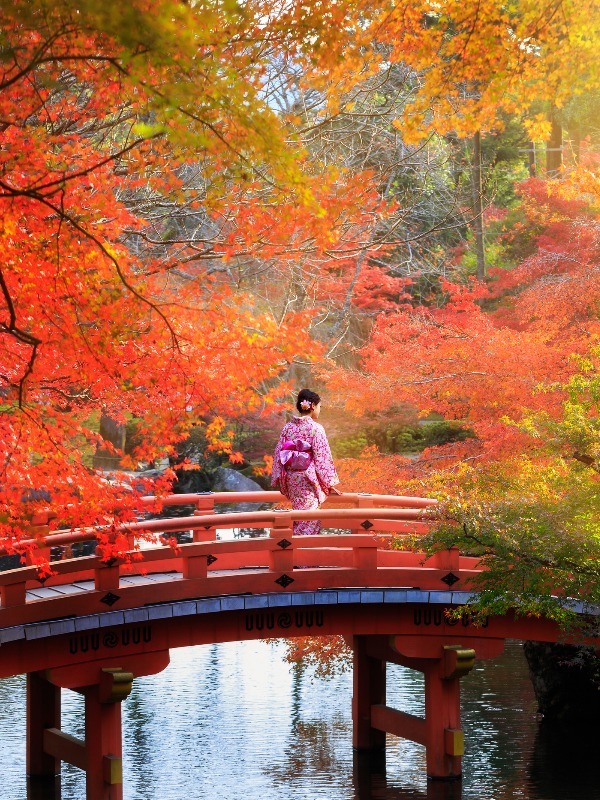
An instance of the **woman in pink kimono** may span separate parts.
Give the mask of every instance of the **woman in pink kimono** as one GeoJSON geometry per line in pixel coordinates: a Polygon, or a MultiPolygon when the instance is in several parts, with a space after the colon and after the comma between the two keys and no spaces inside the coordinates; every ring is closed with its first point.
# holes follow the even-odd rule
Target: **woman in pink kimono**
{"type": "MultiPolygon", "coordinates": [[[[324,427],[316,421],[320,413],[320,395],[307,389],[302,389],[298,395],[296,406],[301,416],[294,417],[284,426],[275,450],[271,480],[273,486],[277,488],[291,501],[293,510],[317,510],[329,493],[340,494],[334,487],[339,482],[324,427]]],[[[294,521],[294,535],[316,535],[320,532],[321,524],[318,519],[308,521],[294,521]]]]}

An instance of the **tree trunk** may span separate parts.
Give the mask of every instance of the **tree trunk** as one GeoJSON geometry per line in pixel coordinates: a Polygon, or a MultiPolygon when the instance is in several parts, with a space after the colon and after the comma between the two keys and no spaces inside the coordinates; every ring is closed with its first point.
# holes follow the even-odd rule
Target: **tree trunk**
{"type": "Polygon", "coordinates": [[[536,177],[537,175],[536,150],[534,141],[530,141],[528,144],[528,165],[529,173],[530,177],[536,177]]]}
{"type": "Polygon", "coordinates": [[[579,123],[575,122],[569,130],[569,136],[571,143],[571,151],[573,162],[575,165],[579,164],[581,148],[581,129],[579,123]]]}
{"type": "Polygon", "coordinates": [[[553,178],[559,175],[562,164],[562,153],[563,137],[562,126],[556,118],[554,110],[551,116],[551,123],[552,127],[549,141],[547,143],[546,166],[548,178],[553,178]]]}
{"type": "Polygon", "coordinates": [[[484,280],[486,275],[485,251],[484,242],[482,171],[481,148],[481,134],[478,130],[473,137],[473,150],[472,155],[471,178],[473,211],[474,213],[473,226],[475,238],[477,261],[477,271],[476,275],[479,280],[484,280]]]}
{"type": "MultiPolygon", "coordinates": [[[[123,453],[125,448],[126,434],[126,426],[116,422],[111,418],[103,413],[101,416],[99,432],[104,441],[110,442],[113,446],[123,453]]],[[[121,457],[110,450],[98,447],[93,459],[93,464],[94,468],[103,469],[118,469],[121,457]]]]}

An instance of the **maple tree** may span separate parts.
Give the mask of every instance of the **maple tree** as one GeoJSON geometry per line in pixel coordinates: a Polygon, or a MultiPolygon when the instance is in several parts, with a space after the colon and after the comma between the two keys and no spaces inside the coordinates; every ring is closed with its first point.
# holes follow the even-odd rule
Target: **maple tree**
{"type": "MultiPolygon", "coordinates": [[[[397,456],[370,454],[369,474],[378,471],[401,490],[431,492],[441,500],[441,523],[424,543],[431,547],[455,544],[468,551],[479,553],[490,569],[481,582],[483,610],[501,613],[515,605],[532,613],[545,613],[564,621],[569,611],[550,594],[576,596],[597,603],[599,553],[596,505],[598,494],[598,390],[596,377],[599,288],[595,268],[599,255],[597,158],[592,152],[587,161],[562,180],[529,179],[521,186],[520,220],[502,234],[507,245],[529,238],[532,252],[513,268],[496,270],[486,285],[472,279],[460,282],[441,281],[440,292],[429,305],[406,303],[403,311],[378,318],[372,337],[361,352],[361,371],[333,370],[329,381],[352,412],[384,411],[409,402],[425,416],[432,413],[461,422],[476,436],[424,451],[417,460],[400,462],[397,456]]],[[[354,470],[360,482],[360,463],[354,470]]]]}
{"type": "MultiPolygon", "coordinates": [[[[328,251],[334,255],[331,276],[311,262],[311,278],[327,288],[327,332],[337,355],[349,352],[339,347],[339,338],[356,345],[368,330],[356,308],[376,312],[402,301],[403,278],[421,268],[443,271],[450,231],[473,224],[478,240],[479,277],[485,273],[482,215],[481,156],[472,160],[469,142],[478,140],[485,151],[487,137],[500,135],[515,120],[522,122],[522,148],[532,149],[531,139],[548,140],[558,107],[565,107],[582,93],[594,93],[599,83],[594,43],[599,21],[595,4],[518,2],[509,6],[492,0],[485,2],[400,3],[356,5],[363,17],[349,48],[351,69],[341,62],[324,74],[302,73],[291,64],[279,70],[293,87],[289,102],[280,104],[314,159],[324,159],[354,173],[366,167],[372,174],[365,177],[386,203],[374,208],[363,236],[343,249],[332,245],[328,251]],[[468,202],[457,188],[466,165],[474,181],[468,202]],[[438,209],[423,213],[423,199],[431,197],[433,184],[439,184],[438,209]],[[369,296],[369,283],[379,285],[378,297],[369,296]],[[435,240],[436,230],[446,239],[435,240]]],[[[310,281],[300,289],[310,294],[310,281]]]]}
{"type": "MultiPolygon", "coordinates": [[[[593,4],[519,2],[508,8],[496,2],[372,4],[362,0],[226,3],[147,0],[127,4],[38,0],[18,0],[2,10],[0,98],[1,316],[0,326],[3,460],[0,468],[2,536],[9,545],[28,535],[27,520],[49,500],[60,512],[51,525],[113,524],[118,503],[131,516],[137,492],[100,481],[89,465],[99,415],[136,420],[140,443],[127,466],[168,454],[194,423],[206,424],[210,441],[233,458],[229,420],[270,407],[289,389],[295,372],[335,349],[353,328],[353,344],[365,338],[377,313],[372,353],[406,329],[418,347],[431,335],[437,353],[463,335],[464,361],[469,357],[467,317],[499,358],[508,342],[532,352],[519,388],[504,389],[503,413],[517,413],[520,394],[544,380],[569,379],[570,366],[557,373],[547,354],[551,335],[516,324],[500,337],[497,324],[480,307],[484,289],[444,284],[452,300],[441,309],[394,313],[410,301],[412,250],[420,247],[420,261],[444,263],[444,238],[427,254],[424,239],[444,227],[462,227],[470,213],[460,209],[451,190],[452,169],[443,170],[451,148],[442,135],[465,137],[502,126],[500,112],[523,114],[531,130],[548,133],[536,103],[560,104],[575,92],[597,89],[597,65],[590,42],[598,20],[593,4]],[[417,205],[421,187],[414,178],[427,165],[422,187],[436,183],[433,213],[417,205]]],[[[480,441],[493,442],[481,432],[503,427],[499,414],[473,421],[480,441]]],[[[374,377],[392,369],[379,354],[368,366],[374,377]]],[[[406,401],[422,395],[417,372],[406,401]]],[[[504,440],[525,435],[504,425],[504,440]]],[[[447,397],[441,413],[459,414],[447,397]]]]}
{"type": "MultiPolygon", "coordinates": [[[[89,466],[90,454],[99,441],[94,422],[102,412],[119,421],[136,418],[140,443],[128,465],[166,455],[194,422],[213,419],[207,429],[214,447],[231,448],[224,419],[259,409],[277,398],[277,383],[300,349],[308,360],[320,350],[308,338],[308,318],[301,310],[280,321],[207,269],[180,269],[185,253],[173,252],[157,219],[167,206],[185,201],[187,214],[210,224],[224,206],[224,194],[262,168],[288,203],[311,192],[286,147],[282,124],[261,96],[266,61],[278,47],[301,56],[307,42],[328,27],[332,13],[310,14],[311,6],[290,4],[273,14],[267,3],[248,6],[154,2],[129,4],[18,2],[2,9],[0,200],[2,207],[2,319],[0,325],[3,454],[0,468],[2,541],[10,548],[29,535],[29,519],[49,503],[55,513],[50,526],[106,524],[131,515],[144,488],[103,481],[89,466]]],[[[219,257],[228,258],[225,241],[219,257]]]]}
{"type": "Polygon", "coordinates": [[[509,4],[493,0],[487,2],[446,0],[434,5],[427,2],[395,5],[392,9],[382,9],[376,28],[379,43],[387,46],[386,57],[391,61],[403,62],[418,70],[421,80],[408,117],[397,122],[406,140],[411,133],[419,138],[433,126],[439,131],[450,130],[460,137],[467,137],[480,130],[494,130],[503,125],[502,112],[512,115],[523,115],[534,138],[546,139],[552,123],[540,109],[546,102],[559,109],[577,94],[598,90],[600,75],[596,56],[600,20],[595,2],[576,3],[563,0],[522,0],[509,4]]]}
{"type": "MultiPolygon", "coordinates": [[[[460,270],[449,269],[427,297],[409,296],[420,275],[411,276],[377,320],[368,344],[359,350],[360,370],[329,368],[321,373],[334,399],[358,416],[370,411],[393,413],[403,403],[465,423],[476,436],[426,453],[414,463],[366,451],[363,458],[340,465],[346,489],[364,489],[363,481],[416,493],[435,492],[444,502],[440,513],[444,520],[425,544],[432,548],[455,544],[481,555],[490,568],[483,580],[480,606],[484,613],[501,613],[512,607],[567,622],[569,607],[549,596],[551,591],[598,602],[598,535],[595,510],[597,479],[588,419],[598,412],[577,397],[567,404],[568,391],[580,384],[582,363],[597,332],[597,163],[591,158],[563,182],[531,181],[522,188],[521,221],[504,235],[535,243],[531,255],[485,284],[466,280],[460,270]],[[552,442],[544,442],[539,430],[552,431],[552,442]]],[[[555,146],[556,118],[577,96],[597,93],[599,9],[596,4],[518,2],[513,4],[445,2],[387,6],[385,23],[375,29],[384,60],[409,65],[417,85],[393,123],[406,145],[418,145],[428,136],[452,135],[464,140],[503,130],[507,119],[520,118],[530,138],[555,146]]],[[[357,82],[355,95],[346,87],[348,117],[354,112],[360,86],[357,82]]],[[[473,214],[481,220],[481,188],[474,187],[473,214]]],[[[557,165],[549,148],[546,166],[557,165]]]]}

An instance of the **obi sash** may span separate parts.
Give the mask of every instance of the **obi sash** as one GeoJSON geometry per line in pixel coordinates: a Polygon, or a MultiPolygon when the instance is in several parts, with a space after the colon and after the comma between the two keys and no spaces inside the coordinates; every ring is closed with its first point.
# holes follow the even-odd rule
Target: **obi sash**
{"type": "Polygon", "coordinates": [[[299,439],[295,441],[288,440],[283,443],[280,453],[280,461],[283,467],[289,471],[305,471],[312,461],[311,450],[311,443],[305,440],[299,439]]]}

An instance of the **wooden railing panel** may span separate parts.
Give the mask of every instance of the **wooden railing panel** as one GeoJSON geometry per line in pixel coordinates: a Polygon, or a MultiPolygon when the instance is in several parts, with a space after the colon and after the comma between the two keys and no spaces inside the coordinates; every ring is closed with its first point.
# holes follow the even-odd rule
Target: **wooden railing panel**
{"type": "MultiPolygon", "coordinates": [[[[48,589],[94,581],[90,592],[83,585],[80,594],[34,591],[27,602],[26,593],[42,586],[36,566],[27,566],[0,573],[0,625],[14,624],[17,618],[24,622],[68,615],[98,612],[100,602],[113,601],[111,594],[118,594],[118,608],[130,608],[147,603],[223,594],[278,591],[291,577],[295,588],[309,590],[331,586],[431,586],[439,589],[444,570],[458,570],[462,565],[458,552],[438,554],[424,566],[422,554],[380,550],[381,538],[373,533],[428,529],[422,519],[423,511],[434,503],[429,499],[357,494],[330,497],[322,509],[304,512],[276,508],[251,512],[215,513],[217,505],[232,502],[280,503],[284,500],[278,492],[173,495],[163,499],[144,498],[147,509],[181,505],[193,506],[192,516],[154,519],[120,525],[116,533],[126,536],[131,550],[104,563],[97,555],[51,561],[52,575],[42,583],[48,589]],[[321,536],[293,536],[293,521],[304,519],[320,519],[323,527],[321,536]],[[266,531],[266,536],[216,540],[218,531],[241,527],[266,531]],[[162,573],[176,573],[176,580],[153,581],[151,594],[140,576],[162,573]],[[172,547],[164,543],[179,532],[191,532],[195,541],[172,547]],[[148,546],[148,536],[156,537],[156,546],[148,546]],[[284,574],[288,575],[281,586],[276,583],[284,574]],[[328,527],[342,531],[335,534],[327,533],[328,527]],[[126,580],[137,575],[138,581],[126,580]]],[[[44,549],[62,547],[68,556],[74,543],[97,539],[97,530],[72,530],[49,535],[41,542],[44,549]]],[[[50,514],[39,520],[41,527],[51,521],[50,514]]],[[[34,557],[42,551],[33,549],[34,557]]]]}

